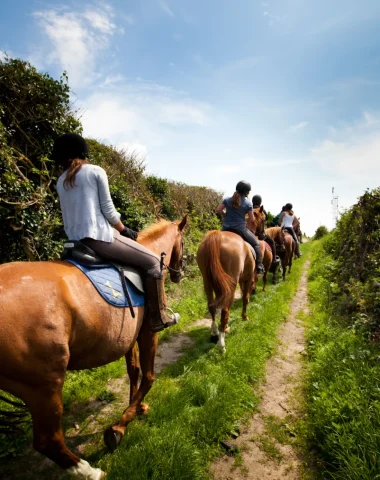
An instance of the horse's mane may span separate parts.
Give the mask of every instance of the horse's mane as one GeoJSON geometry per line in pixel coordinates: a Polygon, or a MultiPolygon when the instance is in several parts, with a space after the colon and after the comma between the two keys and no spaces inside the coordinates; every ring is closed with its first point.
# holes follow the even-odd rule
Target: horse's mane
{"type": "Polygon", "coordinates": [[[150,225],[138,233],[138,240],[147,240],[145,239],[153,240],[157,239],[162,233],[163,230],[169,225],[174,223],[164,219],[160,219],[160,220],[150,225]]]}

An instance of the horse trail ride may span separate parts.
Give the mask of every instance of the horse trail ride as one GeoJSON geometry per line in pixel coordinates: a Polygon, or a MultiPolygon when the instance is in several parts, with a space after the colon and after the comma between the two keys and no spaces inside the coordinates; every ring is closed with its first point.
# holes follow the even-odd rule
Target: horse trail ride
{"type": "MultiPolygon", "coordinates": [[[[33,425],[33,447],[76,478],[98,480],[105,477],[105,473],[77,456],[66,447],[62,427],[62,392],[66,371],[92,368],[107,364],[125,356],[130,385],[130,402],[118,422],[104,432],[104,442],[110,451],[114,451],[120,443],[130,422],[139,414],[147,414],[149,406],[142,402],[154,383],[154,363],[159,335],[151,329],[148,312],[142,303],[136,302],[136,287],[140,292],[140,302],[143,295],[138,273],[133,271],[129,281],[125,281],[123,268],[118,269],[103,259],[114,275],[120,275],[120,283],[111,282],[94,262],[92,249],[85,249],[72,261],[36,262],[14,262],[0,266],[1,323],[0,328],[0,388],[21,399],[30,412],[33,425]],[[91,275],[87,276],[86,263],[99,274],[96,281],[90,279],[91,275]],[[94,288],[101,294],[100,282],[108,294],[98,295],[94,288]],[[138,385],[140,370],[143,377],[138,385]]],[[[256,251],[235,232],[212,230],[206,234],[198,248],[197,261],[203,280],[211,322],[211,341],[218,344],[220,352],[226,352],[225,335],[229,330],[228,321],[237,286],[240,286],[243,306],[242,319],[248,322],[247,307],[251,296],[256,290],[259,275],[256,269],[256,251]],[[216,321],[216,311],[221,308],[220,326],[216,321]]],[[[161,268],[165,277],[169,271],[171,281],[178,283],[183,276],[184,232],[189,220],[186,215],[181,221],[173,222],[162,220],[139,233],[137,241],[161,258],[161,268]]],[[[251,231],[259,237],[265,235],[274,240],[281,261],[282,279],[285,280],[286,268],[290,274],[295,250],[295,241],[285,228],[278,226],[265,229],[266,216],[262,207],[253,209],[251,231]]],[[[271,270],[275,284],[277,267],[272,265],[273,255],[267,241],[261,240],[259,244],[264,267],[263,290],[266,291],[267,275],[271,270]]],[[[24,414],[15,412],[13,416],[2,417],[0,425],[16,427],[24,414]]],[[[2,400],[14,406],[24,405],[1,396],[2,400]]]]}

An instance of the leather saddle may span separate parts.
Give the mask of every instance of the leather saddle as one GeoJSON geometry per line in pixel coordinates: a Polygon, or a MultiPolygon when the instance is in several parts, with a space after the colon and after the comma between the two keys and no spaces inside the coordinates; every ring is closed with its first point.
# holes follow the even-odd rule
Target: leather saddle
{"type": "Polygon", "coordinates": [[[64,249],[61,255],[61,260],[73,260],[84,266],[99,268],[104,268],[112,266],[124,274],[124,275],[140,292],[144,293],[143,280],[140,271],[131,266],[119,264],[115,262],[111,262],[98,255],[97,253],[80,241],[70,240],[64,244],[64,249]]]}

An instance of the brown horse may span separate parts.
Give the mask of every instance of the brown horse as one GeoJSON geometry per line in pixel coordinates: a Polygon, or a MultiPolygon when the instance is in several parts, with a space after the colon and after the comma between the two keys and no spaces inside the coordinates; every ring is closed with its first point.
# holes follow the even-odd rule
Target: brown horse
{"type": "Polygon", "coordinates": [[[266,230],[266,233],[272,237],[276,242],[276,244],[285,246],[283,250],[278,249],[278,255],[281,260],[282,269],[283,273],[283,280],[285,280],[286,272],[286,268],[289,267],[288,273],[291,273],[292,262],[295,251],[295,243],[292,236],[288,232],[284,231],[284,227],[273,227],[266,230]]]}
{"type": "MultiPolygon", "coordinates": [[[[281,250],[285,249],[285,236],[284,227],[272,227],[265,230],[265,233],[269,236],[275,241],[277,248],[276,247],[277,253],[277,255],[282,259],[284,251],[281,250]]],[[[278,270],[274,270],[273,273],[272,279],[272,283],[274,284],[276,280],[276,271],[278,270]]]]}
{"type": "MultiPolygon", "coordinates": [[[[157,333],[151,333],[149,318],[144,315],[144,307],[135,307],[135,319],[131,315],[129,309],[112,307],[102,299],[86,276],[77,268],[68,262],[18,262],[0,265],[0,387],[23,400],[31,413],[33,424],[33,444],[35,449],[78,478],[89,480],[99,480],[104,474],[76,456],[65,445],[61,424],[63,407],[62,400],[62,388],[67,370],[79,370],[96,367],[115,361],[122,356],[126,356],[131,392],[131,402],[116,425],[110,426],[105,435],[105,442],[113,450],[120,441],[128,425],[139,411],[148,409],[141,402],[152,386],[154,379],[154,362],[157,344],[157,333]],[[137,388],[140,367],[135,346],[138,342],[142,377],[139,388],[137,388]]],[[[180,222],[161,221],[140,232],[138,241],[158,255],[165,251],[172,281],[179,282],[183,250],[183,231],[187,223],[187,216],[180,222]]]]}
{"type": "MultiPolygon", "coordinates": [[[[197,262],[201,272],[208,303],[208,308],[212,318],[211,333],[211,340],[215,342],[218,340],[218,346],[221,351],[225,352],[225,334],[227,330],[231,306],[234,300],[237,283],[241,289],[243,306],[242,313],[243,320],[248,320],[246,311],[251,291],[255,288],[256,280],[255,268],[256,264],[254,256],[248,244],[237,234],[225,231],[214,230],[207,233],[200,245],[197,252],[197,262]],[[219,328],[219,335],[215,317],[217,307],[221,307],[221,322],[219,328]]],[[[254,230],[262,231],[266,217],[260,209],[254,209],[254,230]]]]}

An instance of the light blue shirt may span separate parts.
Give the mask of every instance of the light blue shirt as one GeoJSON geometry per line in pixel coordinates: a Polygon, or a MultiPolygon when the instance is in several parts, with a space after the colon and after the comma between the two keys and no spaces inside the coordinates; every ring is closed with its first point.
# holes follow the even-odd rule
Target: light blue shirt
{"type": "Polygon", "coordinates": [[[241,203],[240,207],[236,208],[232,207],[232,197],[224,199],[222,203],[226,208],[226,214],[224,218],[223,225],[224,228],[234,228],[240,230],[246,229],[246,224],[245,217],[246,213],[253,210],[252,202],[243,195],[241,195],[241,203]]]}
{"type": "Polygon", "coordinates": [[[120,214],[116,211],[110,194],[107,174],[101,167],[90,164],[84,164],[76,175],[74,187],[68,186],[65,188],[63,184],[66,177],[66,170],[59,178],[57,184],[57,189],[59,196],[65,232],[69,240],[80,240],[84,238],[90,238],[103,241],[109,243],[113,241],[113,229],[111,225],[115,225],[120,219],[120,214]]]}

